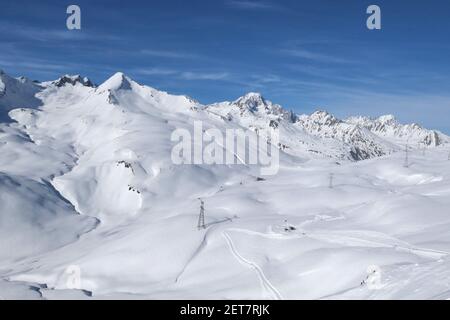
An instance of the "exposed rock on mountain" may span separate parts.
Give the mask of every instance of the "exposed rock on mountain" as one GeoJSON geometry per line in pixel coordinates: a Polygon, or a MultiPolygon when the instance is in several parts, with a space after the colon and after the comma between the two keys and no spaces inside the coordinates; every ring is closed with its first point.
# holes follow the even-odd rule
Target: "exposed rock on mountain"
{"type": "Polygon", "coordinates": [[[87,87],[95,87],[95,86],[91,81],[91,80],[86,77],[82,77],[79,75],[69,76],[71,75],[65,75],[57,80],[52,82],[55,86],[60,87],[64,86],[67,84],[73,85],[80,84],[87,87]]]}

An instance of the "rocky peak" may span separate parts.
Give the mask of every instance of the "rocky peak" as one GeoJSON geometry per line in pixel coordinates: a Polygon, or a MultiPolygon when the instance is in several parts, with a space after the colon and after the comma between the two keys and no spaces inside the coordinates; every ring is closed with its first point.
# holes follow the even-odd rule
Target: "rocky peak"
{"type": "Polygon", "coordinates": [[[315,112],[308,117],[307,118],[308,120],[314,122],[315,124],[329,126],[342,122],[342,121],[338,119],[334,116],[326,111],[325,111],[320,110],[315,112]]]}
{"type": "Polygon", "coordinates": [[[247,110],[251,112],[255,112],[259,110],[260,110],[262,106],[264,108],[268,106],[267,102],[264,98],[260,93],[250,92],[233,102],[233,104],[237,105],[241,110],[247,110]]]}
{"type": "Polygon", "coordinates": [[[75,86],[78,83],[84,86],[89,87],[95,87],[95,86],[91,81],[91,80],[86,77],[83,78],[79,75],[65,75],[60,78],[59,79],[52,82],[55,86],[60,87],[62,87],[68,84],[75,86]]]}
{"type": "Polygon", "coordinates": [[[385,123],[392,123],[390,124],[397,122],[395,116],[391,115],[382,115],[384,116],[380,116],[377,120],[378,122],[385,123]]]}
{"type": "Polygon", "coordinates": [[[266,100],[260,93],[250,92],[231,103],[231,105],[237,106],[240,109],[241,115],[247,112],[254,114],[274,116],[278,117],[279,119],[283,119],[292,122],[296,122],[296,116],[293,112],[285,110],[279,104],[274,104],[270,101],[266,100]]]}

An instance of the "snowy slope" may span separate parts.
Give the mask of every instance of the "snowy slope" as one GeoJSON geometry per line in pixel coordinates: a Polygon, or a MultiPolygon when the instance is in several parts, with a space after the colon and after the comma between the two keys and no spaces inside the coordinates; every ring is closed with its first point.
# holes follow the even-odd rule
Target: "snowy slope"
{"type": "Polygon", "coordinates": [[[6,122],[10,120],[7,115],[10,110],[21,107],[34,108],[40,105],[40,101],[34,96],[43,88],[37,83],[35,83],[24,77],[16,79],[9,76],[0,69],[0,122],[6,122]]]}
{"type": "Polygon", "coordinates": [[[40,299],[169,298],[325,299],[330,298],[449,298],[450,217],[447,209],[450,204],[450,146],[444,143],[426,151],[411,149],[408,167],[404,167],[404,140],[387,134],[352,120],[343,121],[323,112],[300,117],[252,92],[234,101],[205,106],[187,96],[175,96],[137,83],[119,72],[98,87],[82,76],[65,76],[55,81],[33,84],[2,75],[6,88],[17,85],[24,94],[23,102],[37,102],[27,106],[10,102],[14,95],[0,97],[0,103],[14,121],[0,125],[0,297],[40,299]],[[174,165],[171,159],[171,133],[178,128],[192,129],[194,121],[202,121],[205,129],[249,128],[266,138],[276,128],[280,130],[280,172],[260,180],[258,168],[244,165],[174,165]],[[207,230],[196,230],[200,196],[205,202],[207,230]],[[78,288],[67,287],[71,269],[81,271],[78,288]],[[380,276],[379,287],[373,288],[368,283],[373,265],[380,276]],[[294,229],[286,232],[287,223],[294,229]]]}
{"type": "Polygon", "coordinates": [[[0,210],[1,214],[0,225],[0,261],[7,261],[26,257],[58,248],[75,241],[82,234],[95,229],[96,220],[88,217],[78,215],[70,204],[60,197],[58,193],[48,184],[40,183],[20,177],[13,176],[0,173],[0,210]]]}

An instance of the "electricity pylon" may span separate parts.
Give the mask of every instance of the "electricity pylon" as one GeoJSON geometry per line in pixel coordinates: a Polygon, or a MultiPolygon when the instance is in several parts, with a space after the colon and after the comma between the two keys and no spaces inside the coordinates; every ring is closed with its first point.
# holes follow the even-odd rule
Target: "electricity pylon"
{"type": "Polygon", "coordinates": [[[330,189],[333,188],[333,181],[334,175],[335,174],[331,173],[329,175],[329,187],[330,189]]]}
{"type": "Polygon", "coordinates": [[[206,229],[204,214],[204,201],[200,199],[199,199],[201,203],[200,206],[200,210],[198,222],[198,230],[202,229],[206,229]]]}
{"type": "Polygon", "coordinates": [[[422,155],[425,156],[426,154],[426,145],[423,141],[422,144],[420,141],[419,144],[419,152],[420,150],[422,151],[422,155]]]}
{"type": "Polygon", "coordinates": [[[409,155],[408,144],[407,142],[405,149],[405,158],[404,167],[407,168],[409,167],[409,155]]]}

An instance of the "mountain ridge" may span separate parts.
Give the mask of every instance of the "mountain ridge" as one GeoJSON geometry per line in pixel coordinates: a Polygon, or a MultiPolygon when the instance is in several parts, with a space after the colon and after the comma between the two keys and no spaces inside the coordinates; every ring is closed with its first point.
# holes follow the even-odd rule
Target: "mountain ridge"
{"type": "Polygon", "coordinates": [[[82,100],[92,96],[92,91],[84,92],[81,88],[93,89],[95,94],[107,93],[107,102],[135,112],[146,112],[151,108],[164,111],[169,110],[184,113],[195,110],[202,110],[212,115],[220,116],[223,121],[236,124],[268,137],[272,129],[280,129],[280,149],[294,156],[311,156],[322,155],[335,159],[363,160],[385,155],[402,150],[406,144],[412,147],[434,147],[450,142],[450,138],[441,132],[424,128],[416,124],[400,124],[391,114],[374,118],[355,116],[344,119],[339,119],[327,111],[319,110],[309,115],[295,113],[265,99],[261,93],[250,92],[234,100],[204,105],[186,96],[177,96],[137,83],[122,72],[118,72],[98,86],[86,77],[78,75],[65,75],[54,81],[37,83],[10,77],[2,72],[0,78],[0,105],[8,112],[15,107],[14,99],[21,100],[15,96],[8,97],[8,87],[12,87],[14,92],[26,92],[26,101],[33,100],[28,107],[25,102],[17,103],[18,107],[40,108],[45,102],[40,101],[38,96],[46,96],[38,93],[43,92],[48,96],[57,95],[60,89],[68,88],[78,94],[82,100]],[[72,86],[73,90],[66,86],[72,86]]]}

